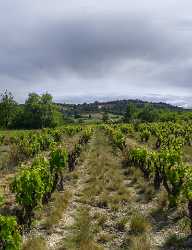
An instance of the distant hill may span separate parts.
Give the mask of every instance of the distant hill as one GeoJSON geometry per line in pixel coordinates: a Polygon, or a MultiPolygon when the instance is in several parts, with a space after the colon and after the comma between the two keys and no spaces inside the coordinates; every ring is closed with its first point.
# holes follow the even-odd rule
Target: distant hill
{"type": "Polygon", "coordinates": [[[74,113],[79,113],[98,112],[102,112],[106,111],[115,114],[123,115],[125,112],[128,104],[131,103],[135,104],[137,108],[143,108],[145,104],[149,104],[151,105],[157,109],[161,109],[172,111],[185,111],[185,109],[184,108],[161,102],[149,102],[136,99],[136,100],[129,99],[127,100],[118,100],[114,101],[100,102],[96,101],[92,103],[74,104],[66,104],[58,103],[56,104],[62,106],[64,112],[74,113]]]}

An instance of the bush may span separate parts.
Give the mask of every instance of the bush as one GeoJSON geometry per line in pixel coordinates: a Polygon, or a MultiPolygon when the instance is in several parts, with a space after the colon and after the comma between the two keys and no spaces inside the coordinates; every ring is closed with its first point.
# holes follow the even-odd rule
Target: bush
{"type": "Polygon", "coordinates": [[[0,249],[7,250],[17,250],[21,249],[21,236],[19,232],[17,223],[15,218],[14,217],[4,216],[0,216],[0,249]]]}
{"type": "Polygon", "coordinates": [[[22,224],[26,224],[29,228],[30,227],[32,222],[32,218],[34,214],[34,209],[41,205],[43,200],[47,195],[51,191],[53,183],[52,181],[52,177],[49,170],[49,163],[43,158],[36,158],[32,164],[31,168],[26,166],[26,168],[23,168],[15,177],[12,183],[11,184],[11,188],[12,192],[16,194],[16,202],[22,206],[23,215],[22,216],[23,221],[21,221],[22,224]]]}

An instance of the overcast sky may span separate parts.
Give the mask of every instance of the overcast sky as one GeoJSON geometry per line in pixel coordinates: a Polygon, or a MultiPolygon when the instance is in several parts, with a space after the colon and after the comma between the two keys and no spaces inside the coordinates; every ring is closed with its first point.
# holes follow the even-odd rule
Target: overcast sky
{"type": "Polygon", "coordinates": [[[84,96],[137,96],[141,98],[146,95],[175,96],[185,97],[189,101],[192,89],[192,0],[186,0],[106,0],[0,0],[0,90],[9,89],[16,96],[17,100],[24,100],[28,93],[34,91],[40,93],[47,91],[53,94],[56,99],[84,96]]]}

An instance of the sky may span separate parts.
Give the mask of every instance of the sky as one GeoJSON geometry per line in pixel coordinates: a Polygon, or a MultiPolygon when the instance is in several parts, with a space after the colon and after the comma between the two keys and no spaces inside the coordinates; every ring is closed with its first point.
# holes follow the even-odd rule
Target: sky
{"type": "Polygon", "coordinates": [[[0,91],[7,89],[13,93],[17,100],[22,102],[30,92],[42,93],[47,91],[53,95],[55,100],[84,100],[92,98],[104,98],[137,97],[141,99],[147,97],[164,99],[176,103],[181,102],[185,105],[192,105],[192,0],[186,0],[117,0],[12,0],[0,0],[0,91]]]}

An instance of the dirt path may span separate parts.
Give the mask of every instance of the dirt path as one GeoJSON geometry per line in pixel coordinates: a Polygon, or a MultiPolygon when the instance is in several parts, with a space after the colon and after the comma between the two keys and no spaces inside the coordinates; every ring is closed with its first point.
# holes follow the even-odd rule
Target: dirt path
{"type": "Polygon", "coordinates": [[[58,249],[63,243],[64,249],[79,249],[82,245],[84,249],[123,249],[121,247],[126,237],[128,217],[130,213],[130,198],[133,194],[132,190],[127,187],[128,184],[122,169],[121,162],[121,158],[113,153],[113,149],[108,140],[101,131],[97,131],[91,142],[89,150],[86,155],[86,160],[83,165],[79,167],[79,177],[72,201],[66,214],[68,221],[63,229],[63,238],[68,238],[68,243],[66,240],[62,240],[57,244],[58,249]],[[84,227],[85,222],[91,226],[84,227]],[[85,248],[85,244],[90,247],[89,248],[85,248]],[[89,238],[85,237],[89,234],[89,238]]]}

